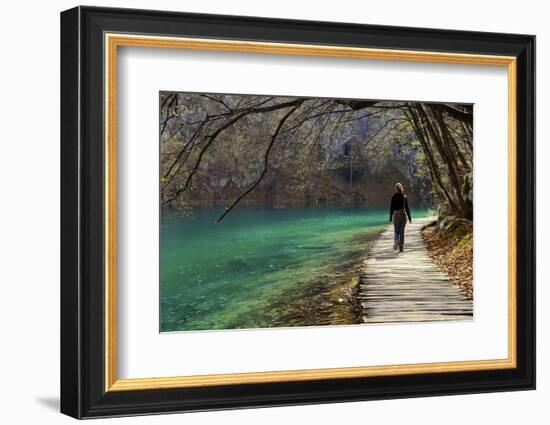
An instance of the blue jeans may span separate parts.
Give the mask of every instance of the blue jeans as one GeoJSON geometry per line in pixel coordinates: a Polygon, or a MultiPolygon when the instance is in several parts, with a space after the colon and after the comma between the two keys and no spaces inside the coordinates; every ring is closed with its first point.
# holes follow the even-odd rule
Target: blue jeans
{"type": "Polygon", "coordinates": [[[395,243],[399,245],[400,249],[402,249],[404,245],[405,235],[405,228],[407,220],[407,217],[404,210],[394,211],[393,217],[394,231],[394,239],[395,243]]]}

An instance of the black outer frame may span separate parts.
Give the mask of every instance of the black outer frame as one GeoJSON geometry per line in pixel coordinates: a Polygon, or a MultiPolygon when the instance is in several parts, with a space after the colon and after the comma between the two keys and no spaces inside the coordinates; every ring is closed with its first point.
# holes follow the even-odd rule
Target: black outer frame
{"type": "Polygon", "coordinates": [[[82,418],[283,405],[288,405],[535,389],[535,36],[523,35],[381,26],[124,9],[79,7],[61,13],[61,412],[76,418],[82,418]],[[297,382],[250,384],[196,388],[115,392],[104,392],[104,146],[104,51],[103,32],[111,32],[326,45],[513,56],[517,59],[517,368],[506,370],[442,373],[297,382]]]}

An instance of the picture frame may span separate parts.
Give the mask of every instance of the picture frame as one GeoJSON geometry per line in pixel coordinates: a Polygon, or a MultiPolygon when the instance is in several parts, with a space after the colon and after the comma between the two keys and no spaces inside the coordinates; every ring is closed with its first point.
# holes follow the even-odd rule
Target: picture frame
{"type": "Polygon", "coordinates": [[[488,33],[230,16],[80,6],[61,13],[61,408],[61,412],[76,418],[83,418],[352,401],[535,389],[535,37],[528,35],[488,33]],[[258,372],[124,379],[117,378],[117,209],[117,101],[117,51],[122,46],[286,55],[396,61],[401,64],[414,63],[479,64],[506,67],[508,74],[508,183],[508,198],[506,208],[508,215],[508,355],[506,359],[449,361],[445,362],[258,372]]]}

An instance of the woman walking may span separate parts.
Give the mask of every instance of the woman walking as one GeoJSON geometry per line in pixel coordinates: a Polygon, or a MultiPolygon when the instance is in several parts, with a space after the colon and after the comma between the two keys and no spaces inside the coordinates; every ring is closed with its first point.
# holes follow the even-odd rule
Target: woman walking
{"type": "Polygon", "coordinates": [[[395,186],[395,192],[391,199],[390,214],[390,223],[393,219],[394,229],[394,244],[393,249],[402,252],[404,247],[405,234],[404,234],[407,216],[410,224],[412,222],[407,198],[403,192],[403,187],[401,183],[397,183],[395,186]]]}

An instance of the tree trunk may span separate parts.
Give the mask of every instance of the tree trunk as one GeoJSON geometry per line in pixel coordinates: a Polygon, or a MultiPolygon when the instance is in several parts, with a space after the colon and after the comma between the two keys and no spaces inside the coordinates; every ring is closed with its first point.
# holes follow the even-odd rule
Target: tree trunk
{"type": "Polygon", "coordinates": [[[456,204],[447,190],[444,185],[433,153],[429,145],[429,139],[422,126],[417,112],[414,107],[409,107],[409,119],[427,158],[430,172],[433,177],[432,179],[436,182],[438,187],[445,197],[450,206],[454,210],[458,209],[457,208],[456,204]]]}
{"type": "Polygon", "coordinates": [[[453,163],[453,158],[445,146],[443,142],[435,130],[430,118],[427,113],[422,104],[419,104],[417,109],[422,117],[429,134],[447,168],[449,179],[455,193],[458,206],[458,212],[461,216],[467,213],[467,206],[462,194],[460,181],[453,163]]]}

